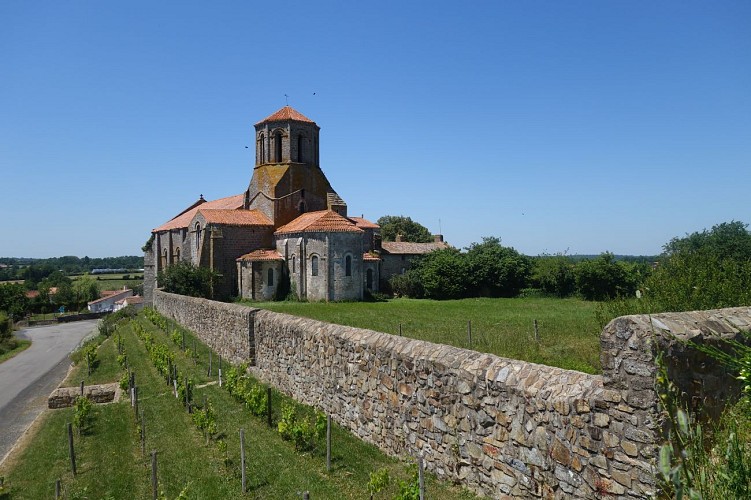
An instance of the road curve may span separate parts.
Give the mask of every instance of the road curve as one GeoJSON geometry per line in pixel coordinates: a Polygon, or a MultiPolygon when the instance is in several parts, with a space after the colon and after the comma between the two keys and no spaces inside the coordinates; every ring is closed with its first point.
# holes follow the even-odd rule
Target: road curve
{"type": "Polygon", "coordinates": [[[96,320],[83,321],[29,328],[16,333],[20,337],[32,340],[32,346],[13,358],[0,364],[0,463],[5,460],[6,456],[17,440],[34,420],[38,414],[46,408],[48,395],[64,378],[70,363],[68,355],[84,338],[96,328],[96,320]]]}

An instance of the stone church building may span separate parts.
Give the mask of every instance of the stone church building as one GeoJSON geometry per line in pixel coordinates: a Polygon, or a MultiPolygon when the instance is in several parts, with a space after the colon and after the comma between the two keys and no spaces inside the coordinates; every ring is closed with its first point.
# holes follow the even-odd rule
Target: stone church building
{"type": "MultiPolygon", "coordinates": [[[[213,292],[216,298],[225,299],[238,296],[255,300],[271,300],[291,293],[302,299],[318,301],[362,300],[368,291],[378,291],[380,281],[389,277],[382,275],[382,254],[388,254],[381,246],[379,226],[361,217],[348,217],[346,204],[331,186],[319,165],[319,125],[289,106],[285,107],[255,124],[255,164],[248,188],[241,194],[211,201],[200,198],[173,218],[153,230],[145,252],[144,294],[146,302],[150,302],[158,273],[175,262],[185,261],[216,271],[221,279],[213,292]]],[[[424,253],[441,246],[431,243],[417,249],[417,253],[424,253]]]]}

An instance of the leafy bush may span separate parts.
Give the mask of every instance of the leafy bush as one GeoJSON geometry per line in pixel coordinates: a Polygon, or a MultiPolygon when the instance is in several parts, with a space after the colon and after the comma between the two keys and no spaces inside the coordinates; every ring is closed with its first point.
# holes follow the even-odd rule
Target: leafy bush
{"type": "Polygon", "coordinates": [[[165,291],[172,293],[196,297],[209,298],[213,298],[213,290],[218,280],[218,274],[212,270],[204,267],[198,267],[189,262],[183,261],[172,264],[158,274],[157,279],[159,286],[163,287],[165,291]]]}
{"type": "Polygon", "coordinates": [[[468,249],[466,256],[470,274],[469,287],[470,295],[488,297],[513,297],[518,295],[521,289],[527,286],[531,272],[531,262],[529,258],[517,252],[514,248],[502,246],[500,238],[492,237],[484,237],[482,243],[472,243],[468,249]]]}
{"type": "Polygon", "coordinates": [[[418,262],[414,271],[418,273],[421,282],[424,289],[425,298],[436,299],[455,299],[464,297],[470,285],[469,276],[470,269],[465,255],[453,248],[434,250],[422,257],[418,262]]]}
{"type": "Polygon", "coordinates": [[[197,410],[193,414],[193,420],[195,424],[202,432],[206,440],[206,444],[208,444],[211,437],[217,433],[216,413],[211,402],[208,401],[205,407],[197,410]]]}
{"type": "Polygon", "coordinates": [[[380,492],[384,488],[388,486],[390,482],[390,478],[388,470],[389,469],[383,468],[375,472],[371,472],[369,475],[369,481],[367,485],[368,491],[372,500],[374,495],[380,492]]]}
{"type": "Polygon", "coordinates": [[[403,296],[413,298],[423,298],[425,294],[425,291],[420,278],[420,274],[416,269],[411,269],[406,272],[407,273],[395,275],[389,279],[389,285],[394,296],[399,297],[403,296]]]}
{"type": "Polygon", "coordinates": [[[543,255],[534,259],[533,268],[532,279],[535,285],[547,294],[563,298],[573,295],[576,289],[575,266],[572,260],[564,255],[543,255]]]}
{"type": "Polygon", "coordinates": [[[83,433],[91,423],[92,415],[92,410],[93,404],[88,398],[81,396],[76,398],[74,405],[74,426],[78,429],[79,435],[82,435],[83,433]]]}
{"type": "Polygon", "coordinates": [[[280,435],[284,440],[288,440],[293,442],[296,450],[301,451],[309,451],[315,449],[316,445],[316,440],[321,438],[325,435],[326,427],[326,418],[324,414],[316,411],[312,419],[309,417],[302,418],[298,417],[295,405],[284,403],[281,408],[281,419],[278,424],[277,428],[280,435]]]}
{"type": "Polygon", "coordinates": [[[634,296],[638,282],[630,272],[630,265],[620,262],[615,262],[613,253],[605,252],[595,259],[582,261],[576,267],[575,273],[577,292],[587,300],[605,300],[620,297],[634,296]]]}

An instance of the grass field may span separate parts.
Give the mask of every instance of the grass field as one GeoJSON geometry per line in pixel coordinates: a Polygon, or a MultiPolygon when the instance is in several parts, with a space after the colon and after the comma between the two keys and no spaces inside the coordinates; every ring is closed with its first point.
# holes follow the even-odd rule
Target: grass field
{"type": "MultiPolygon", "coordinates": [[[[143,280],[143,273],[137,273],[113,274],[106,274],[92,275],[97,281],[100,290],[119,290],[126,286],[130,286],[134,283],[141,284],[143,280]],[[125,276],[130,276],[126,279],[123,279],[125,276]]],[[[73,280],[76,280],[81,275],[69,277],[73,280]]]]}
{"type": "MultiPolygon", "coordinates": [[[[391,485],[375,498],[392,498],[398,491],[398,480],[408,481],[412,474],[404,463],[388,457],[334,424],[332,431],[332,471],[326,472],[325,445],[307,453],[296,452],[292,444],[281,439],[275,429],[267,426],[265,417],[254,417],[224,389],[215,384],[217,358],[214,353],[214,376],[207,377],[208,349],[203,344],[195,343],[199,357],[195,365],[166,334],[144,319],[139,320],[157,342],[175,352],[179,371],[192,377],[196,385],[193,401],[200,402],[207,397],[217,411],[218,434],[207,444],[188,414],[153,366],[144,346],[128,324],[120,328],[130,366],[135,373],[146,424],[146,456],[142,455],[137,425],[129,401],[95,406],[93,423],[82,437],[75,436],[78,475],[73,477],[69,466],[65,425],[73,419],[73,409],[47,411],[38,432],[27,448],[4,465],[0,475],[5,477],[5,495],[0,491],[0,498],[19,499],[53,498],[55,479],[61,479],[65,498],[151,498],[149,450],[157,450],[159,486],[169,499],[177,498],[183,489],[188,499],[225,498],[302,498],[302,491],[310,491],[310,498],[366,498],[370,472],[387,469],[392,479],[391,485]],[[245,429],[247,457],[248,494],[241,496],[239,431],[245,429]],[[226,455],[216,444],[220,438],[228,445],[226,455]]],[[[75,387],[83,377],[87,384],[118,380],[124,371],[116,361],[117,349],[112,336],[101,345],[94,374],[87,378],[85,365],[77,366],[67,381],[75,387]]],[[[447,499],[475,498],[468,492],[428,476],[428,498],[447,499]]],[[[275,423],[279,418],[281,403],[290,399],[275,391],[272,397],[275,423]]],[[[187,333],[185,345],[193,351],[194,338],[187,333]]]]}
{"type": "Polygon", "coordinates": [[[439,301],[407,299],[395,299],[384,302],[349,302],[345,303],[303,302],[245,302],[252,306],[344,325],[370,329],[398,335],[400,323],[402,336],[477,350],[502,356],[591,373],[600,373],[599,348],[599,334],[601,330],[595,315],[597,304],[577,299],[535,298],[490,299],[489,298],[439,301]],[[538,323],[538,340],[534,341],[534,320],[538,323]],[[472,343],[469,342],[468,324],[471,320],[472,343]]]}

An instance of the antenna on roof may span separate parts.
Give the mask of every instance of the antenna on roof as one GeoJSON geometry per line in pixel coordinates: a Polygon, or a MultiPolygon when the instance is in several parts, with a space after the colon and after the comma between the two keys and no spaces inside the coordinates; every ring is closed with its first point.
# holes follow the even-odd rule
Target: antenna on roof
{"type": "Polygon", "coordinates": [[[287,107],[289,105],[288,101],[289,97],[287,94],[284,94],[286,102],[287,107]]]}

